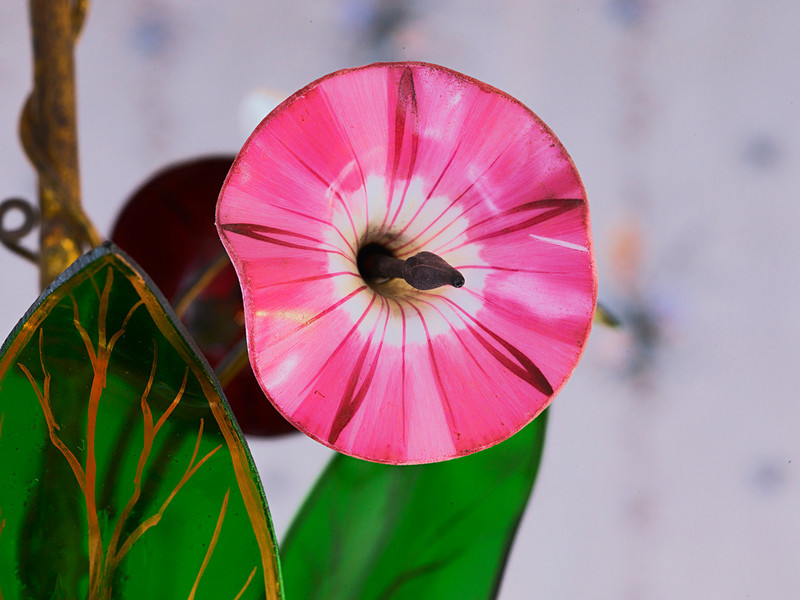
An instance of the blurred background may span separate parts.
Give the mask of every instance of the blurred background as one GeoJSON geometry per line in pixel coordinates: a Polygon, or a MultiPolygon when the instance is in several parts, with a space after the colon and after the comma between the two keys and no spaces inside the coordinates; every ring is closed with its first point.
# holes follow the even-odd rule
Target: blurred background
{"type": "MultiPolygon", "coordinates": [[[[84,207],[106,236],[124,201],[152,174],[171,163],[207,154],[235,153],[256,123],[259,90],[288,94],[330,71],[380,60],[420,60],[442,64],[500,88],[526,103],[555,131],[577,164],[590,197],[600,280],[600,298],[624,325],[614,330],[596,324],[582,363],[553,406],[542,470],[517,538],[500,593],[501,600],[582,598],[628,600],[735,598],[791,599],[800,597],[800,401],[798,278],[800,203],[800,6],[794,1],[524,0],[307,0],[292,2],[269,0],[142,0],[93,3],[77,53],[79,132],[84,207]]],[[[32,80],[26,2],[0,2],[0,197],[36,198],[36,178],[18,143],[17,121],[32,80]]],[[[303,436],[252,442],[279,538],[330,454],[327,449],[303,436]]],[[[0,329],[5,337],[39,293],[35,267],[0,248],[0,329]]]]}

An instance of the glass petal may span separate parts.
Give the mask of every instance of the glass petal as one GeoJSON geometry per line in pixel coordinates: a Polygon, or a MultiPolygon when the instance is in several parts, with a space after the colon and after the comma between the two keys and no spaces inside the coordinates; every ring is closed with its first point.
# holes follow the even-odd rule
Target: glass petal
{"type": "Polygon", "coordinates": [[[242,283],[251,362],[265,394],[290,421],[311,436],[341,452],[374,461],[399,464],[432,462],[468,454],[505,440],[537,416],[563,386],[580,358],[591,326],[596,298],[596,276],[585,191],[573,162],[549,128],[525,106],[499,90],[448,69],[422,63],[385,63],[337,72],[311,84],[284,102],[261,123],[237,157],[217,204],[217,226],[242,283]],[[401,260],[422,251],[434,252],[466,276],[465,286],[421,292],[396,279],[385,284],[364,281],[357,267],[359,249],[375,243],[401,260]]]}

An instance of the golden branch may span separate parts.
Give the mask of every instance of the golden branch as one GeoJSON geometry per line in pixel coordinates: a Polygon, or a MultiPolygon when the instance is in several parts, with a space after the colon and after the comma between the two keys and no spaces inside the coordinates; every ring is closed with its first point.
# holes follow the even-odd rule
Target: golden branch
{"type": "Polygon", "coordinates": [[[144,304],[144,300],[140,300],[135,304],[134,304],[127,314],[123,321],[121,328],[113,335],[108,343],[108,353],[110,354],[113,350],[113,348],[118,340],[124,333],[130,320],[137,309],[144,304]]]}
{"type": "Polygon", "coordinates": [[[188,367],[186,367],[182,383],[178,393],[172,403],[165,411],[154,427],[153,435],[156,435],[167,419],[172,413],[182,398],[186,387],[188,376],[188,367]]]}
{"type": "Polygon", "coordinates": [[[113,284],[113,269],[109,266],[107,270],[106,278],[99,303],[98,324],[98,353],[104,350],[108,353],[106,332],[107,330],[107,318],[111,288],[113,284]]]}
{"type": "Polygon", "coordinates": [[[195,595],[201,578],[210,561],[212,555],[217,543],[224,519],[230,494],[230,487],[226,492],[213,534],[202,563],[197,575],[193,586],[189,595],[188,600],[194,600],[195,595]]]}
{"type": "Polygon", "coordinates": [[[86,477],[82,465],[72,452],[57,435],[56,431],[60,429],[54,418],[51,407],[49,391],[50,373],[45,369],[42,348],[43,330],[39,329],[39,348],[40,360],[44,374],[44,390],[40,389],[35,379],[26,366],[21,363],[17,363],[29,381],[35,393],[43,411],[51,441],[66,459],[72,470],[78,484],[85,495],[86,488],[86,477]]]}
{"type": "Polygon", "coordinates": [[[121,558],[125,556],[130,549],[147,530],[159,523],[166,509],[180,490],[201,466],[223,446],[219,445],[208,453],[196,464],[194,464],[199,448],[201,441],[204,423],[204,419],[201,419],[197,438],[193,454],[184,474],[173,490],[164,502],[156,514],[143,521],[131,534],[123,545],[118,554],[121,558]]]}
{"type": "Polygon", "coordinates": [[[82,325],[80,321],[79,311],[77,303],[74,297],[70,295],[73,306],[73,322],[83,341],[90,359],[92,365],[93,367],[97,359],[96,353],[88,333],[82,325]]]}
{"type": "MultiPolygon", "coordinates": [[[[157,345],[154,339],[154,357],[149,378],[141,399],[144,425],[143,444],[134,478],[134,491],[125,508],[118,519],[112,539],[109,545],[106,564],[113,568],[119,563],[132,545],[126,543],[118,553],[116,550],[124,524],[140,496],[144,468],[149,457],[157,434],[161,427],[180,402],[185,390],[188,374],[188,367],[185,373],[181,387],[174,399],[157,423],[153,425],[152,413],[147,400],[155,378],[157,359],[157,345]]],[[[199,437],[192,458],[192,464],[195,459],[200,440],[199,437]]],[[[202,421],[201,419],[200,436],[202,435],[202,421]]],[[[177,491],[167,500],[167,504],[177,491]]],[[[160,512],[164,511],[165,505],[160,512]]]]}
{"type": "Polygon", "coordinates": [[[148,380],[142,395],[141,402],[144,424],[143,447],[139,457],[136,473],[134,477],[134,490],[129,500],[118,519],[108,547],[106,561],[106,569],[110,572],[115,568],[121,558],[117,556],[117,548],[124,524],[138,501],[141,493],[142,478],[145,465],[149,457],[154,439],[152,418],[147,400],[155,378],[158,354],[156,341],[153,339],[154,355],[148,380]]]}
{"type": "MultiPolygon", "coordinates": [[[[118,519],[108,547],[104,567],[103,580],[109,581],[114,570],[145,532],[159,523],[166,509],[184,485],[210,457],[220,449],[221,445],[216,447],[195,464],[202,438],[205,421],[201,419],[195,446],[189,464],[180,480],[157,512],[141,523],[128,537],[119,549],[117,549],[121,538],[124,525],[141,496],[141,491],[144,469],[151,453],[155,439],[161,428],[179,404],[185,393],[189,371],[187,367],[180,387],[173,400],[155,424],[148,400],[155,379],[158,356],[158,345],[153,339],[153,350],[154,354],[149,377],[140,401],[142,410],[144,428],[143,435],[143,444],[134,478],[134,491],[118,519]]],[[[228,502],[228,494],[226,495],[218,524],[220,528],[228,502]]],[[[212,539],[212,551],[218,536],[217,531],[212,539]]],[[[138,303],[129,312],[129,317],[138,305],[138,303]]],[[[201,575],[207,560],[201,568],[201,575]]],[[[195,586],[199,580],[198,576],[195,586]]]]}
{"type": "Polygon", "coordinates": [[[94,273],[90,275],[89,280],[91,283],[94,289],[96,295],[99,301],[101,295],[100,290],[94,277],[95,273],[94,273]]]}
{"type": "Polygon", "coordinates": [[[240,600],[246,591],[254,577],[257,571],[258,567],[254,567],[244,585],[237,595],[233,600],[240,600]]]}
{"type": "Polygon", "coordinates": [[[42,289],[79,256],[86,245],[98,245],[102,239],[81,208],[77,141],[74,48],[77,35],[84,21],[88,3],[84,0],[80,0],[76,3],[64,0],[29,0],[34,65],[33,88],[23,110],[20,122],[20,136],[25,150],[38,173],[41,221],[39,262],[40,268],[40,284],[42,289]]]}

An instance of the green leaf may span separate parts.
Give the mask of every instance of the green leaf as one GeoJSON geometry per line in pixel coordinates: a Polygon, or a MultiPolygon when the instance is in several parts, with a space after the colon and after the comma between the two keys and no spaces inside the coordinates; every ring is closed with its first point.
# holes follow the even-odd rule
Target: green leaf
{"type": "Polygon", "coordinates": [[[513,538],[537,474],[543,447],[547,417],[546,411],[514,437],[490,449],[448,462],[413,466],[393,466],[366,462],[342,455],[336,456],[321,477],[291,527],[281,551],[284,580],[289,598],[329,600],[388,600],[430,598],[453,600],[494,598],[513,538]]]}
{"type": "Polygon", "coordinates": [[[280,573],[270,516],[253,462],[216,382],[169,306],[129,258],[107,243],[78,260],[42,294],[0,349],[0,598],[195,598],[280,598],[280,573]]]}
{"type": "Polygon", "coordinates": [[[622,326],[621,320],[602,303],[598,302],[596,306],[594,318],[595,322],[612,328],[618,328],[622,326]]]}

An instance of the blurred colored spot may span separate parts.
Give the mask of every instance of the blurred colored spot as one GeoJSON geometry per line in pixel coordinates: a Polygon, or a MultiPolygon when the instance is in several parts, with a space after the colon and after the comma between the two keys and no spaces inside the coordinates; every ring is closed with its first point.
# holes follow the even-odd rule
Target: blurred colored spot
{"type": "Polygon", "coordinates": [[[141,16],[141,18],[134,24],[131,37],[134,50],[141,55],[147,57],[151,57],[163,54],[167,47],[173,36],[172,27],[167,18],[163,15],[153,11],[149,11],[141,16]]]}
{"type": "Polygon", "coordinates": [[[780,160],[782,156],[782,150],[779,143],[771,136],[767,134],[757,134],[750,137],[745,143],[743,151],[743,158],[744,162],[760,170],[766,170],[775,166],[780,160]]]}
{"type": "Polygon", "coordinates": [[[639,24],[645,19],[647,8],[647,4],[645,0],[611,0],[608,6],[608,11],[611,18],[616,23],[625,27],[631,27],[639,24]]]}
{"type": "Polygon", "coordinates": [[[780,492],[786,481],[786,467],[784,463],[776,460],[768,460],[762,459],[752,469],[749,475],[749,482],[751,486],[755,491],[764,495],[771,495],[780,492]]]}

